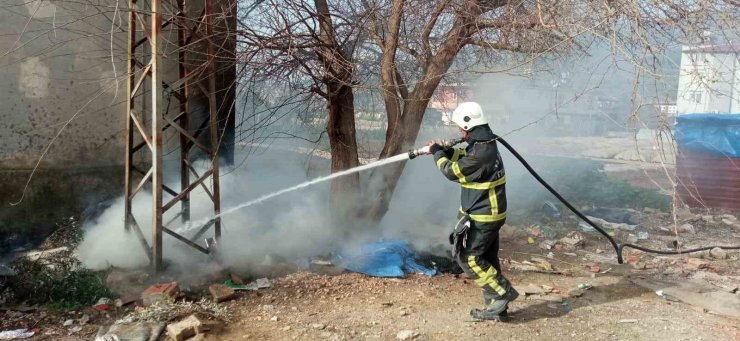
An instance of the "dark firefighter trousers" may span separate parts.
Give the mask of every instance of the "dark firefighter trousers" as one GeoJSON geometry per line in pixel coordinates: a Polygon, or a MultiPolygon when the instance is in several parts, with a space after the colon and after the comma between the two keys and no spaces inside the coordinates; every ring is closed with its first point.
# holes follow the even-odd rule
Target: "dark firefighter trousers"
{"type": "Polygon", "coordinates": [[[456,260],[463,270],[474,279],[476,284],[483,289],[485,301],[489,304],[488,299],[500,299],[507,296],[511,288],[510,282],[502,275],[501,268],[498,256],[499,244],[499,231],[505,222],[501,221],[499,222],[485,223],[475,222],[471,220],[470,227],[467,231],[465,242],[456,252],[456,260]]]}

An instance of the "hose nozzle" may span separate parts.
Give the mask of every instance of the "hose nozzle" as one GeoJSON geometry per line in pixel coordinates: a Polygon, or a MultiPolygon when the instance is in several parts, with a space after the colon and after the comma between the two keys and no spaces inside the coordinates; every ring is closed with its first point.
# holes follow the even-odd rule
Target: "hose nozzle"
{"type": "MultiPolygon", "coordinates": [[[[426,146],[419,148],[408,151],[409,159],[413,159],[420,155],[424,155],[431,154],[430,150],[430,146],[426,146]]],[[[454,146],[464,141],[464,139],[460,138],[459,139],[443,140],[438,141],[437,144],[445,148],[449,148],[454,146]]]]}

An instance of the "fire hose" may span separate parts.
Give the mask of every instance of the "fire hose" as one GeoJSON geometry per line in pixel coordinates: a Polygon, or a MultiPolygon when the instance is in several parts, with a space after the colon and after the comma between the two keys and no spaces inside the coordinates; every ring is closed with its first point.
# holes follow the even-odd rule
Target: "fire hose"
{"type": "MultiPolygon", "coordinates": [[[[535,179],[572,212],[581,219],[587,223],[607,239],[615,251],[618,263],[623,264],[624,260],[622,255],[624,248],[631,248],[650,253],[666,255],[678,255],[710,250],[716,248],[732,250],[739,250],[740,246],[710,246],[690,249],[678,250],[656,250],[629,243],[619,243],[602,228],[592,221],[577,209],[545,181],[529,164],[512,146],[501,137],[494,135],[496,140],[504,146],[527,170],[535,179]]],[[[429,154],[429,146],[409,151],[409,158],[412,159],[419,155],[429,154]]],[[[442,146],[448,148],[463,142],[463,139],[453,139],[455,140],[442,141],[442,146]]]]}

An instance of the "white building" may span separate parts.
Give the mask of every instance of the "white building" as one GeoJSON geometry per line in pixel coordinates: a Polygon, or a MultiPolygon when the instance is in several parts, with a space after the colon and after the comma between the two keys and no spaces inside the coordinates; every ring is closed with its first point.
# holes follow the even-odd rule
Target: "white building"
{"type": "Polygon", "coordinates": [[[723,114],[740,113],[740,45],[702,45],[689,47],[684,45],[682,52],[677,99],[676,105],[678,114],[707,113],[723,114]]]}

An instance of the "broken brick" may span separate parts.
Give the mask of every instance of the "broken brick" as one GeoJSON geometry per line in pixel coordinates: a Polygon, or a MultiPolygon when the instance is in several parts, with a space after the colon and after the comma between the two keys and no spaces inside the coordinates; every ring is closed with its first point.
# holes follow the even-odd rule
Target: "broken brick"
{"type": "Polygon", "coordinates": [[[626,262],[633,265],[636,264],[641,261],[641,256],[639,255],[630,255],[626,257],[626,262]]]}
{"type": "Polygon", "coordinates": [[[170,324],[166,327],[167,331],[167,335],[169,339],[176,341],[183,341],[197,334],[197,329],[201,323],[199,319],[193,315],[192,315],[181,321],[174,323],[170,324]]]}
{"type": "Polygon", "coordinates": [[[222,324],[218,321],[202,320],[194,315],[191,315],[181,321],[167,325],[167,335],[169,339],[176,341],[191,340],[190,338],[210,332],[218,331],[222,328],[222,324]]]}
{"type": "Polygon", "coordinates": [[[690,257],[686,259],[686,269],[695,271],[701,269],[705,269],[709,268],[710,264],[708,261],[702,259],[690,257]]]}
{"type": "Polygon", "coordinates": [[[213,297],[214,302],[221,302],[229,300],[235,297],[236,293],[234,289],[222,284],[214,284],[209,287],[209,291],[213,297]]]}
{"type": "Polygon", "coordinates": [[[168,283],[156,284],[146,289],[142,294],[142,300],[144,305],[147,306],[152,305],[156,303],[173,303],[177,297],[180,293],[180,288],[176,282],[168,283]]]}

